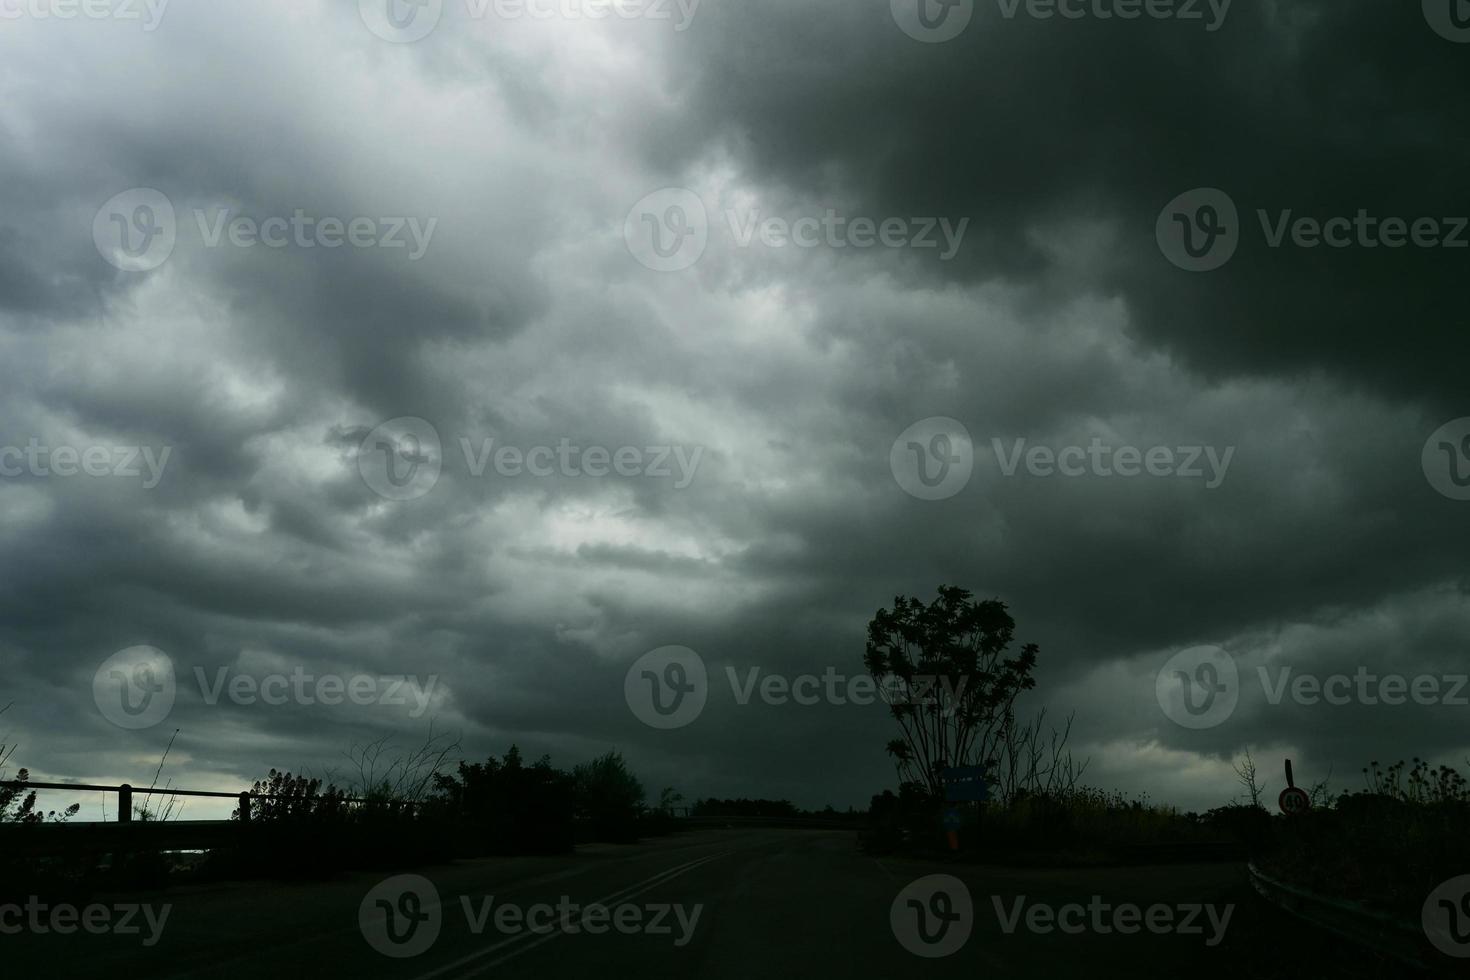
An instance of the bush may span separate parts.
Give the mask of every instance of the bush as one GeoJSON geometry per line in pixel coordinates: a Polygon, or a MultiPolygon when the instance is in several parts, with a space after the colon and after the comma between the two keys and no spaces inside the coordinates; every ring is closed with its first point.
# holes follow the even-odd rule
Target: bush
{"type": "Polygon", "coordinates": [[[1425,896],[1447,877],[1470,870],[1470,843],[1463,829],[1470,824],[1470,798],[1465,779],[1451,767],[1433,768],[1416,758],[1411,769],[1401,762],[1383,769],[1376,763],[1364,770],[1367,786],[1364,790],[1340,795],[1330,804],[1290,818],[1275,818],[1272,834],[1259,859],[1269,873],[1317,892],[1364,903],[1407,919],[1416,919],[1425,896]]]}
{"type": "Polygon", "coordinates": [[[455,823],[459,831],[457,842],[459,853],[478,855],[503,854],[549,854],[569,852],[574,845],[573,816],[575,801],[574,779],[570,774],[552,767],[547,756],[530,766],[524,765],[518,748],[513,745],[501,761],[492,757],[482,764],[459,763],[457,776],[439,775],[435,777],[436,810],[455,823]]]}
{"type": "Polygon", "coordinates": [[[628,769],[621,755],[615,751],[573,768],[576,815],[587,822],[587,828],[593,839],[623,843],[638,839],[645,796],[642,784],[628,769]]]}
{"type": "Polygon", "coordinates": [[[903,784],[898,795],[888,790],[871,798],[867,826],[859,834],[859,844],[866,852],[877,854],[889,854],[907,847],[924,849],[941,847],[942,837],[940,823],[942,805],[918,783],[903,784]]]}
{"type": "MultiPolygon", "coordinates": [[[[346,792],[322,781],[271,769],[266,779],[254,782],[248,826],[240,826],[240,843],[211,852],[202,872],[208,877],[265,876],[275,878],[312,877],[348,868],[391,868],[449,857],[442,835],[431,832],[422,818],[406,801],[369,798],[366,803],[349,802],[346,792]]],[[[233,811],[232,820],[244,825],[240,810],[233,811]]]]}

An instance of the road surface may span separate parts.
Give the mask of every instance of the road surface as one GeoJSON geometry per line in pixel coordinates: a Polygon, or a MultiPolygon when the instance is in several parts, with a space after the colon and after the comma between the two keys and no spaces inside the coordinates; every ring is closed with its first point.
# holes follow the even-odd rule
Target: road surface
{"type": "Polygon", "coordinates": [[[1394,977],[1402,974],[1330,939],[1285,923],[1254,899],[1237,864],[1068,870],[1007,869],[862,854],[851,832],[762,829],[702,830],[629,846],[594,846],[562,858],[476,860],[418,869],[410,875],[355,873],[326,882],[287,884],[253,882],[183,887],[150,894],[96,896],[95,931],[56,932],[70,923],[51,909],[34,910],[16,933],[17,913],[1,914],[0,970],[9,976],[263,978],[391,977],[430,980],[585,977],[749,980],[773,978],[1022,977],[1394,977]],[[139,906],[120,933],[126,905],[139,906]]]}

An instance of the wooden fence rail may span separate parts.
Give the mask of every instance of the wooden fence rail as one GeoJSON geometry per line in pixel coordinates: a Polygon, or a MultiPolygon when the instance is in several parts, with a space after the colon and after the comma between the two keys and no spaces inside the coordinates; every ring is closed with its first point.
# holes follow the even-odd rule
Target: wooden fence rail
{"type": "MultiPolygon", "coordinates": [[[[217,791],[184,790],[171,788],[137,790],[130,784],[106,785],[22,781],[0,781],[0,788],[27,791],[100,792],[114,794],[118,796],[117,823],[131,823],[133,819],[133,795],[172,797],[230,799],[238,802],[241,823],[251,822],[251,800],[301,800],[300,796],[247,792],[234,793],[217,791]]],[[[380,801],[358,798],[345,798],[338,802],[354,804],[364,804],[380,801]]],[[[395,805],[422,806],[422,801],[393,801],[395,805]]]]}

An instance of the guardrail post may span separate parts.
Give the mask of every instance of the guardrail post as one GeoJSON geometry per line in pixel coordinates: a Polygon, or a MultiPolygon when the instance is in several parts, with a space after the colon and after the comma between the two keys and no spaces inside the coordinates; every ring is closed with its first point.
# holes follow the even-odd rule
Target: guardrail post
{"type": "Polygon", "coordinates": [[[132,793],[133,789],[130,784],[122,784],[118,789],[118,810],[117,819],[119,823],[131,823],[133,818],[132,805],[132,793]]]}
{"type": "Polygon", "coordinates": [[[247,792],[242,792],[239,796],[239,806],[240,822],[243,824],[249,824],[251,820],[251,805],[250,794],[247,792]]]}

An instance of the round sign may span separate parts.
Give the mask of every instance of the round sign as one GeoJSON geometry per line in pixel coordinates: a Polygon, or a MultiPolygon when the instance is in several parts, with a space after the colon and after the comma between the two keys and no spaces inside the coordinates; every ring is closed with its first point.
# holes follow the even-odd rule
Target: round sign
{"type": "Polygon", "coordinates": [[[1293,815],[1305,812],[1311,808],[1311,799],[1307,792],[1297,787],[1289,787],[1280,794],[1278,802],[1282,812],[1288,815],[1293,815]]]}
{"type": "Polygon", "coordinates": [[[962,829],[963,825],[963,817],[962,812],[958,809],[951,808],[944,811],[942,821],[943,829],[950,832],[956,832],[962,829]]]}

